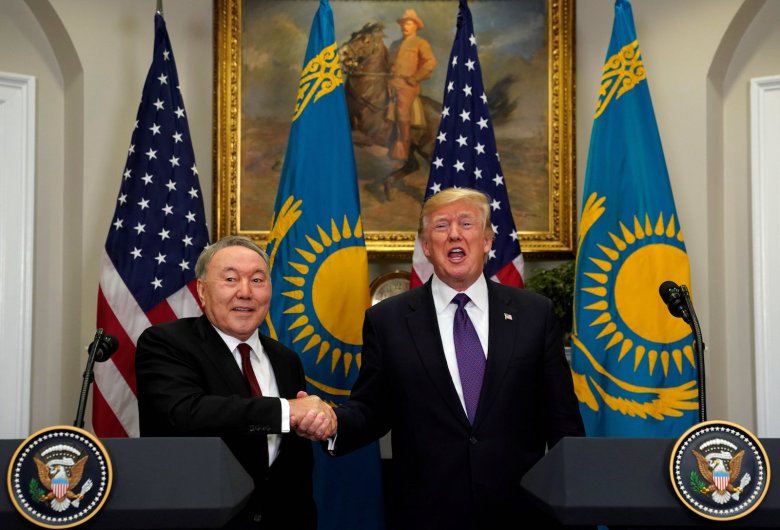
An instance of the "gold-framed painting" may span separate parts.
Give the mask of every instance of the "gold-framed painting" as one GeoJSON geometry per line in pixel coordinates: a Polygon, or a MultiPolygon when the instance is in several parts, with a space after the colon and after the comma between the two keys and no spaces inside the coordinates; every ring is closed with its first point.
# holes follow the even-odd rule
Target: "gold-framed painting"
{"type": "MultiPolygon", "coordinates": [[[[474,0],[470,2],[484,83],[512,212],[520,237],[522,252],[529,259],[552,259],[573,257],[575,237],[574,0],[474,0]]],[[[243,234],[266,246],[310,26],[319,0],[215,0],[215,164],[214,225],[217,238],[230,234],[243,234]]],[[[406,174],[391,195],[383,182],[396,168],[386,146],[360,138],[352,126],[366,245],[370,259],[411,259],[418,216],[428,178],[430,162],[421,157],[418,168],[406,174]]],[[[422,96],[441,102],[458,13],[458,0],[331,0],[338,45],[342,46],[370,24],[381,28],[386,47],[401,37],[400,16],[410,8],[425,23],[418,33],[429,41],[438,65],[427,80],[420,82],[422,96]]]]}

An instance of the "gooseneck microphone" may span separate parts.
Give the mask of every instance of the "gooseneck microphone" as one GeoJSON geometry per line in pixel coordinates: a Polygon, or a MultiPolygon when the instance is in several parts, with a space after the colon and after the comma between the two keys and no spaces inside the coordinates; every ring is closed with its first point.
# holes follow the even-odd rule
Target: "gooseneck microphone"
{"type": "Polygon", "coordinates": [[[684,296],[680,287],[675,282],[667,280],[662,283],[659,288],[659,294],[673,316],[681,318],[690,325],[692,323],[691,314],[688,310],[684,296]]]}
{"type": "Polygon", "coordinates": [[[94,381],[93,370],[94,362],[103,362],[109,359],[112,354],[118,349],[119,343],[116,337],[104,333],[103,328],[98,328],[93,340],[88,348],[88,358],[86,368],[84,372],[82,386],[74,426],[81,428],[84,426],[84,415],[89,389],[89,385],[94,381]]]}
{"type": "Polygon", "coordinates": [[[701,329],[695,313],[688,289],[685,285],[681,286],[672,281],[668,280],[662,283],[659,288],[659,294],[673,316],[683,319],[691,328],[694,337],[695,357],[697,372],[699,419],[700,423],[706,421],[705,375],[704,364],[704,344],[701,329]]]}

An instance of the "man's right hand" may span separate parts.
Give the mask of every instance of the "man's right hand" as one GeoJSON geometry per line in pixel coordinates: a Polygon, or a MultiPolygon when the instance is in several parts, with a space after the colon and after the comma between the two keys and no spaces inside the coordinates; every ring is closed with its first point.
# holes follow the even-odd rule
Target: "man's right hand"
{"type": "Polygon", "coordinates": [[[295,430],[298,435],[314,441],[323,441],[334,435],[337,428],[337,421],[335,413],[331,407],[317,396],[309,395],[303,391],[299,391],[295,399],[289,400],[290,410],[290,420],[291,428],[295,430]]]}

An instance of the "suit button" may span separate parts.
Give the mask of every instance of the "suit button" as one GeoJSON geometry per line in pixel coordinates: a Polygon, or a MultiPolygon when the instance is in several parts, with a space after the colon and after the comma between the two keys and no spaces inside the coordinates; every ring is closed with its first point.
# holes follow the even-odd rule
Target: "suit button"
{"type": "Polygon", "coordinates": [[[475,445],[478,443],[478,439],[474,436],[472,436],[469,438],[469,442],[473,445],[475,445]]]}

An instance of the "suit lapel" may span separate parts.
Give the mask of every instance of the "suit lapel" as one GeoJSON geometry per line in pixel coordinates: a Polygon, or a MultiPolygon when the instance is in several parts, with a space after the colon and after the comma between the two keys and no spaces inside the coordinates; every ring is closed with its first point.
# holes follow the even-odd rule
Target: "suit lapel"
{"type": "Polygon", "coordinates": [[[434,386],[452,412],[463,422],[468,424],[468,420],[454,386],[451,375],[448,369],[438,328],[438,322],[432,295],[431,280],[418,289],[419,296],[410,303],[406,320],[418,354],[434,386]]]}
{"type": "Polygon", "coordinates": [[[227,388],[243,397],[250,397],[250,392],[242,373],[231,352],[225,343],[204,314],[196,322],[196,328],[198,333],[203,339],[200,345],[203,353],[203,358],[208,360],[226,383],[227,388]]]}
{"type": "Polygon", "coordinates": [[[511,302],[511,299],[501,294],[492,280],[488,280],[489,315],[488,354],[484,378],[474,426],[477,427],[481,419],[489,409],[492,403],[497,399],[502,380],[507,372],[507,367],[513,353],[519,321],[517,310],[511,302]]]}

